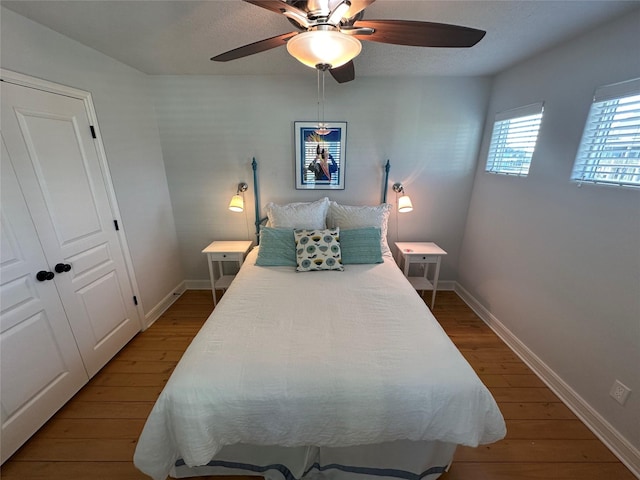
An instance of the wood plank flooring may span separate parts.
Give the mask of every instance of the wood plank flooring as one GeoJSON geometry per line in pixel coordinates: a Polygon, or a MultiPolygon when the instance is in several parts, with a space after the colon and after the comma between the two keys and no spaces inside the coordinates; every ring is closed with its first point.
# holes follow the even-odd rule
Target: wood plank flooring
{"type": "MultiPolygon", "coordinates": [[[[137,440],[152,406],[185,349],[213,308],[210,291],[188,291],[147,331],[138,335],[0,469],[0,478],[8,480],[89,480],[98,479],[139,480],[148,478],[134,468],[132,458],[137,440]]],[[[438,292],[435,316],[495,397],[507,422],[508,438],[494,444],[477,448],[459,447],[451,470],[440,478],[444,480],[634,480],[632,474],[453,292],[438,292]]],[[[258,477],[207,477],[213,480],[245,480],[258,477]]]]}

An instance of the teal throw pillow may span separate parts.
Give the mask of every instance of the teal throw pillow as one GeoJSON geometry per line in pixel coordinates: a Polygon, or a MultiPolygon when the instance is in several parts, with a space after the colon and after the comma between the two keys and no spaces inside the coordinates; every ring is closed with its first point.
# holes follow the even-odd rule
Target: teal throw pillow
{"type": "Polygon", "coordinates": [[[260,233],[260,240],[256,264],[260,266],[289,266],[296,267],[297,263],[296,258],[294,233],[293,229],[262,227],[260,233]]]}
{"type": "Polygon", "coordinates": [[[381,229],[376,227],[363,227],[365,228],[347,229],[341,229],[339,238],[341,249],[343,264],[374,264],[383,262],[381,244],[381,229]]]}

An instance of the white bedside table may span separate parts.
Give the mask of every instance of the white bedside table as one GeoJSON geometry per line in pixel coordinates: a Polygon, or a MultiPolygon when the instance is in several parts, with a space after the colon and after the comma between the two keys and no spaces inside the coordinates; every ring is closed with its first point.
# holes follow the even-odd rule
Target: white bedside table
{"type": "Polygon", "coordinates": [[[223,262],[237,262],[239,267],[242,264],[247,253],[250,249],[253,243],[252,241],[214,241],[201,252],[207,254],[208,263],[214,304],[214,308],[217,304],[216,289],[227,290],[236,275],[225,275],[223,269],[223,262]],[[218,265],[218,274],[216,278],[216,270],[213,264],[215,261],[218,265]]]}
{"type": "Polygon", "coordinates": [[[431,310],[434,308],[441,261],[441,257],[448,253],[432,242],[396,242],[395,245],[398,251],[398,263],[403,265],[403,272],[415,289],[419,291],[432,290],[431,310]],[[424,275],[419,277],[409,277],[410,264],[424,264],[424,275]],[[435,271],[431,281],[428,279],[429,265],[435,263],[435,271]]]}

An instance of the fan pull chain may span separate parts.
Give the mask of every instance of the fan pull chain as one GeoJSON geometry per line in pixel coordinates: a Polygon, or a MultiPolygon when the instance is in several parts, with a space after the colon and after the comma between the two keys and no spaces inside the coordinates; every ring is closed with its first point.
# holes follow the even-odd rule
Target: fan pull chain
{"type": "Polygon", "coordinates": [[[320,69],[316,69],[317,71],[317,98],[318,96],[317,103],[317,112],[318,124],[318,128],[321,128],[320,119],[321,119],[320,112],[320,104],[321,100],[320,91],[320,69]]]}
{"type": "Polygon", "coordinates": [[[324,107],[325,95],[325,74],[326,68],[321,68],[317,67],[317,79],[318,97],[317,108],[318,124],[315,133],[321,136],[327,135],[330,131],[326,126],[324,117],[325,117],[324,107]],[[320,81],[320,72],[322,69],[322,84],[320,81]]]}
{"type": "Polygon", "coordinates": [[[323,69],[322,72],[322,128],[326,130],[325,119],[325,75],[326,69],[323,69]]]}

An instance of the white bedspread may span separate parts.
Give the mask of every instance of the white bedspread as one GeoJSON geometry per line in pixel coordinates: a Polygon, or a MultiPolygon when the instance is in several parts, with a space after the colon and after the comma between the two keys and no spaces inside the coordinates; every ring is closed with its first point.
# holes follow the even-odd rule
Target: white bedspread
{"type": "Polygon", "coordinates": [[[149,416],[137,446],[134,461],[139,469],[158,480],[166,478],[172,464],[181,457],[189,466],[206,464],[223,446],[237,444],[296,446],[310,445],[342,447],[398,440],[437,440],[471,446],[497,441],[505,436],[505,424],[496,403],[390,257],[378,265],[347,265],[344,271],[296,273],[292,267],[255,267],[255,249],[248,257],[231,286],[183,356],[149,416]]]}

